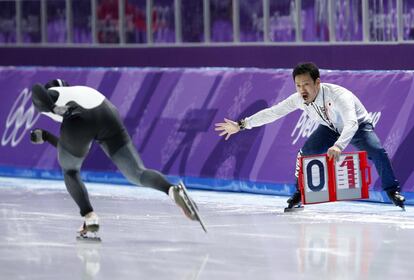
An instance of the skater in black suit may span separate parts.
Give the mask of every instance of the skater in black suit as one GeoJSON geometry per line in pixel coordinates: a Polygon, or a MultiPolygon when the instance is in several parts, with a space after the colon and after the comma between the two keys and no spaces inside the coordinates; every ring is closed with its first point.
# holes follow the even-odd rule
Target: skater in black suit
{"type": "Polygon", "coordinates": [[[98,217],[92,206],[86,189],[80,175],[81,166],[88,153],[93,141],[97,141],[102,149],[129,181],[136,185],[149,187],[168,194],[183,211],[186,216],[192,220],[196,220],[195,214],[191,207],[190,203],[186,200],[180,185],[172,185],[160,172],[146,168],[136,150],[115,106],[98,91],[86,86],[69,86],[67,82],[57,79],[49,82],[44,86],[36,83],[32,88],[32,100],[35,107],[38,111],[61,123],[59,138],[42,129],[36,129],[31,132],[31,141],[36,144],[40,144],[46,141],[57,147],[59,163],[63,171],[65,184],[68,191],[80,209],[80,215],[86,218],[80,230],[81,235],[85,235],[89,232],[97,232],[99,228],[98,217]]]}

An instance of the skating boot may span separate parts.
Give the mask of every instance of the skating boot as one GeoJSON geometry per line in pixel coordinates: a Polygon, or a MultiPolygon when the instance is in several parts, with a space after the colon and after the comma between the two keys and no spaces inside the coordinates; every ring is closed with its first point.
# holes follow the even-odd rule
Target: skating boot
{"type": "Polygon", "coordinates": [[[99,231],[99,219],[97,215],[93,212],[91,212],[86,215],[85,216],[85,220],[83,224],[78,231],[79,235],[77,238],[79,240],[101,241],[100,237],[97,236],[97,232],[99,231]]]}
{"type": "Polygon", "coordinates": [[[292,212],[301,211],[305,208],[301,205],[301,194],[299,190],[297,190],[287,201],[288,205],[284,210],[284,212],[292,212]]]}
{"type": "Polygon", "coordinates": [[[183,212],[189,219],[194,220],[199,222],[205,232],[207,232],[206,228],[198,212],[198,208],[196,204],[190,197],[185,186],[182,182],[178,184],[178,185],[170,187],[169,191],[168,193],[171,199],[181,208],[183,212]]]}
{"type": "Polygon", "coordinates": [[[405,205],[404,207],[405,198],[403,195],[402,196],[398,190],[391,190],[393,191],[388,191],[386,192],[389,198],[393,203],[395,205],[402,208],[405,212],[405,205]]]}
{"type": "Polygon", "coordinates": [[[192,199],[188,197],[188,200],[185,196],[184,192],[181,187],[180,189],[180,184],[175,186],[170,187],[169,191],[168,193],[170,198],[181,208],[183,212],[188,218],[192,220],[196,220],[195,213],[192,208],[190,204],[190,201],[188,201],[192,199]]]}

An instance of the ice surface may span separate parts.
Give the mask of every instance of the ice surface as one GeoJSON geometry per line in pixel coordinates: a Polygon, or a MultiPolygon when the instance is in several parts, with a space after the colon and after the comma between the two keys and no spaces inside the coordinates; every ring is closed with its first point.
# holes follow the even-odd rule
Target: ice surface
{"type": "Polygon", "coordinates": [[[413,279],[414,239],[414,207],[408,205],[406,213],[389,204],[350,202],[340,202],[306,206],[302,213],[283,213],[287,197],[189,190],[197,204],[209,231],[206,235],[197,222],[188,221],[167,196],[150,189],[87,183],[94,209],[100,217],[102,244],[76,242],[76,231],[82,222],[76,206],[67,193],[62,181],[7,178],[0,178],[0,279],[235,279],[399,279],[413,279]]]}

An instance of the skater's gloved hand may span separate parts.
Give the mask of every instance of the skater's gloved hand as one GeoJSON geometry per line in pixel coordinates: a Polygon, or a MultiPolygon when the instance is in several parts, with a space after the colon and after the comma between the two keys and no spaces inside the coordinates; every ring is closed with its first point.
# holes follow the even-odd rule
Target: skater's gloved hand
{"type": "Polygon", "coordinates": [[[337,162],[339,159],[339,157],[342,151],[341,150],[341,149],[336,146],[333,146],[329,148],[327,152],[328,158],[330,161],[332,158],[335,159],[337,162]]]}
{"type": "Polygon", "coordinates": [[[64,116],[67,112],[69,108],[68,106],[56,106],[53,108],[53,112],[58,115],[60,116],[64,116]]]}
{"type": "Polygon", "coordinates": [[[31,131],[30,132],[30,139],[31,143],[36,144],[42,144],[44,143],[43,134],[43,130],[39,129],[35,129],[31,131]]]}
{"type": "Polygon", "coordinates": [[[66,118],[70,119],[79,117],[85,110],[84,108],[77,103],[73,101],[71,101],[66,104],[69,107],[67,112],[64,116],[64,118],[66,118]]]}
{"type": "Polygon", "coordinates": [[[55,114],[57,114],[61,116],[65,119],[70,119],[75,118],[80,116],[80,115],[85,109],[80,106],[80,105],[73,101],[71,101],[66,104],[67,105],[61,106],[55,106],[53,110],[55,114]]]}
{"type": "Polygon", "coordinates": [[[228,140],[230,136],[240,131],[240,128],[237,122],[230,120],[225,118],[224,121],[226,122],[222,123],[216,123],[215,126],[216,126],[215,131],[223,131],[218,135],[221,136],[225,136],[225,140],[228,140]]]}

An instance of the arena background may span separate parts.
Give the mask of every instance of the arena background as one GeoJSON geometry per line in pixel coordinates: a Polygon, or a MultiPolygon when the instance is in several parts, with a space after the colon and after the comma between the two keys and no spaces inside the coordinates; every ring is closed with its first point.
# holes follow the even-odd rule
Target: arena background
{"type": "MultiPolygon", "coordinates": [[[[375,119],[377,132],[389,153],[398,178],[411,204],[414,178],[410,155],[414,154],[410,144],[413,140],[413,57],[414,3],[404,0],[382,1],[376,0],[364,1],[342,0],[330,1],[316,0],[252,1],[248,0],[218,1],[155,0],[113,1],[109,0],[73,1],[64,0],[52,1],[1,1],[0,78],[3,89],[0,116],[2,136],[0,164],[2,175],[50,178],[61,178],[54,149],[48,146],[31,146],[26,135],[31,128],[39,126],[57,132],[57,125],[34,112],[30,104],[30,86],[36,82],[44,82],[54,78],[63,78],[71,84],[84,84],[97,88],[119,107],[126,124],[147,166],[160,170],[177,179],[182,178],[193,188],[239,191],[288,195],[293,189],[294,160],[297,151],[315,126],[297,112],[273,124],[239,134],[226,143],[213,132],[213,124],[225,117],[239,119],[277,102],[295,91],[290,70],[299,61],[313,61],[322,68],[322,81],[340,84],[350,89],[361,99],[375,119]]],[[[84,166],[84,176],[88,181],[125,182],[101,152],[95,146],[84,166]]],[[[379,192],[378,177],[374,170],[371,200],[384,201],[383,193],[379,192]]]]}

